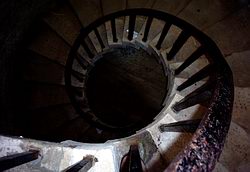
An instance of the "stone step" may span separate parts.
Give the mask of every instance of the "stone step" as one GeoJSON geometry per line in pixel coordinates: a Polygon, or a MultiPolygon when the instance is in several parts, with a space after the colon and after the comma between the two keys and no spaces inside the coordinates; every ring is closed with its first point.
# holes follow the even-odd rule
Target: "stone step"
{"type": "Polygon", "coordinates": [[[192,0],[179,14],[178,16],[199,29],[202,30],[213,25],[214,24],[225,18],[225,17],[238,10],[243,6],[246,5],[247,7],[247,1],[240,1],[242,2],[236,1],[229,1],[225,2],[213,0],[208,0],[202,1],[196,0],[192,0]]]}
{"type": "Polygon", "coordinates": [[[104,15],[110,14],[118,11],[123,10],[126,8],[126,0],[102,0],[102,4],[103,12],[104,15]]]}
{"type": "Polygon", "coordinates": [[[70,48],[66,42],[58,35],[57,36],[56,32],[49,28],[48,26],[42,25],[40,28],[39,32],[37,33],[37,37],[32,41],[28,47],[28,49],[29,49],[39,54],[57,62],[63,65],[65,65],[67,60],[70,49],[70,48]]]}
{"type": "Polygon", "coordinates": [[[71,8],[70,8],[68,4],[61,4],[58,8],[52,11],[46,16],[43,19],[46,23],[62,37],[71,45],[72,45],[79,34],[80,33],[81,25],[78,20],[71,8]]]}
{"type": "Polygon", "coordinates": [[[138,42],[143,45],[143,46],[148,47],[149,43],[161,32],[164,26],[165,22],[162,21],[154,18],[152,21],[149,32],[148,31],[147,41],[145,42],[144,43],[143,38],[145,33],[145,29],[147,24],[147,22],[149,19],[148,17],[147,19],[143,25],[140,31],[136,40],[138,42]]]}
{"type": "Polygon", "coordinates": [[[151,8],[153,5],[155,0],[135,0],[137,1],[133,0],[127,0],[126,8],[128,9],[135,8],[151,8]]]}
{"type": "MultiPolygon", "coordinates": [[[[61,85],[65,85],[65,80],[64,76],[65,68],[64,66],[38,54],[30,52],[27,52],[24,60],[26,61],[23,76],[23,78],[27,81],[35,82],[40,83],[47,84],[52,85],[50,84],[61,85]]],[[[82,83],[81,83],[74,77],[72,77],[72,85],[76,87],[82,87],[82,83]]]]}
{"type": "Polygon", "coordinates": [[[158,10],[169,13],[169,14],[176,15],[184,9],[185,9],[185,7],[192,1],[188,0],[177,0],[173,1],[169,0],[156,0],[156,1],[153,6],[152,8],[158,10]]]}
{"type": "Polygon", "coordinates": [[[99,0],[90,0],[92,1],[86,0],[70,0],[70,2],[75,11],[75,12],[78,16],[79,19],[84,27],[95,21],[97,19],[103,16],[102,12],[101,5],[99,0]]]}
{"type": "Polygon", "coordinates": [[[24,89],[25,95],[25,99],[24,97],[28,109],[33,109],[45,107],[63,104],[68,103],[70,103],[70,101],[68,97],[68,95],[64,86],[50,85],[46,84],[34,83],[30,83],[30,82],[25,84],[24,89]]]}
{"type": "Polygon", "coordinates": [[[60,136],[63,136],[62,133],[58,133],[56,132],[58,128],[59,127],[64,124],[78,117],[78,115],[75,111],[71,104],[63,104],[59,105],[51,106],[48,107],[31,110],[27,111],[23,117],[23,121],[22,123],[25,131],[24,134],[28,135],[25,137],[33,137],[31,138],[42,140],[59,141],[60,136]]]}

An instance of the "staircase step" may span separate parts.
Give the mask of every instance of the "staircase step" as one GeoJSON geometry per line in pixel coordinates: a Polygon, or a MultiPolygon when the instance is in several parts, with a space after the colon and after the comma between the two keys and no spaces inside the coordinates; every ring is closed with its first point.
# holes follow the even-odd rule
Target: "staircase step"
{"type": "Polygon", "coordinates": [[[41,26],[41,28],[39,32],[37,37],[30,44],[28,49],[29,49],[35,52],[52,60],[56,61],[61,64],[64,65],[66,64],[66,59],[68,58],[69,50],[70,52],[70,47],[66,44],[62,38],[57,35],[58,34],[46,26],[41,26]]]}
{"type": "MultiPolygon", "coordinates": [[[[225,18],[224,19],[219,21],[210,27],[205,29],[204,32],[215,41],[218,46],[223,54],[228,55],[229,55],[236,52],[243,52],[247,50],[249,50],[250,44],[250,32],[249,34],[250,26],[250,19],[249,21],[250,12],[247,4],[245,7],[240,10],[229,15],[225,18]]],[[[241,1],[242,5],[248,1],[241,1]]],[[[233,1],[229,1],[227,2],[231,2],[233,1]]]]}
{"type": "MultiPolygon", "coordinates": [[[[32,52],[27,52],[26,55],[25,59],[26,63],[24,74],[23,76],[25,80],[30,81],[47,84],[65,85],[64,77],[65,67],[62,65],[58,63],[32,52]]],[[[82,84],[73,77],[72,80],[72,85],[78,87],[82,87],[82,84]]]]}
{"type": "Polygon", "coordinates": [[[200,0],[192,0],[180,13],[178,16],[179,17],[190,23],[196,27],[201,30],[210,26],[225,18],[227,16],[233,13],[238,10],[245,5],[247,6],[247,1],[243,1],[241,5],[239,2],[233,1],[229,1],[225,4],[226,3],[218,3],[218,1],[214,0],[198,1],[200,0]]]}
{"type": "Polygon", "coordinates": [[[32,138],[40,139],[44,139],[45,135],[47,140],[54,140],[58,139],[60,132],[57,136],[56,133],[57,128],[64,124],[69,122],[69,121],[74,119],[78,117],[78,115],[75,111],[71,104],[60,104],[62,105],[48,106],[50,107],[40,108],[28,111],[27,113],[28,114],[23,117],[25,118],[24,123],[26,123],[25,128],[27,134],[35,137],[32,138]]]}
{"type": "Polygon", "coordinates": [[[76,118],[69,121],[68,121],[62,125],[57,128],[56,131],[57,135],[59,135],[63,137],[59,140],[74,140],[81,141],[85,139],[87,139],[84,141],[89,142],[86,140],[91,139],[91,137],[95,138],[96,137],[95,134],[91,135],[91,134],[93,134],[88,132],[91,127],[81,116],[80,116],[76,118]]]}
{"type": "Polygon", "coordinates": [[[187,6],[190,2],[190,0],[180,0],[170,1],[156,0],[156,2],[154,4],[153,9],[159,10],[165,12],[170,13],[168,14],[176,15],[187,6]]]}
{"type": "Polygon", "coordinates": [[[118,11],[123,10],[126,8],[126,0],[102,0],[102,6],[104,15],[110,14],[118,11]]]}
{"type": "Polygon", "coordinates": [[[72,9],[66,4],[62,4],[55,10],[51,12],[45,17],[43,19],[48,25],[60,35],[71,45],[72,45],[79,34],[80,33],[81,25],[76,17],[72,11],[72,9]]]}
{"type": "Polygon", "coordinates": [[[250,63],[250,50],[241,52],[237,53],[233,53],[232,55],[226,57],[226,60],[229,65],[230,66],[234,76],[234,85],[240,87],[250,87],[250,80],[248,67],[250,63]]]}
{"type": "Polygon", "coordinates": [[[133,0],[127,0],[127,4],[126,8],[128,9],[133,8],[151,8],[153,5],[155,0],[135,0],[137,1],[133,0]]]}
{"type": "Polygon", "coordinates": [[[172,131],[164,132],[160,131],[159,127],[165,124],[175,123],[182,120],[175,120],[167,111],[165,115],[158,123],[153,126],[147,129],[147,131],[149,131],[156,145],[158,150],[161,154],[162,158],[164,159],[167,164],[171,162],[178,154],[188,143],[191,139],[192,138],[192,134],[187,132],[180,132],[172,131]]]}
{"type": "Polygon", "coordinates": [[[81,22],[84,27],[95,21],[97,19],[101,17],[102,17],[102,12],[101,5],[99,0],[90,0],[92,1],[86,0],[69,0],[71,4],[75,11],[75,12],[78,16],[81,22]]]}
{"type": "Polygon", "coordinates": [[[26,83],[25,88],[25,100],[27,103],[27,108],[32,109],[40,108],[49,106],[62,104],[69,103],[70,101],[68,97],[68,95],[64,86],[51,85],[36,83],[26,83]]]}

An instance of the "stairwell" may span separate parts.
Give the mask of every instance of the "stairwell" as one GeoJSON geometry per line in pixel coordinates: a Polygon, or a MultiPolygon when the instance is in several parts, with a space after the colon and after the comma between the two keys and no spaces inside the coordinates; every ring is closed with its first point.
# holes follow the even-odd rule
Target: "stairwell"
{"type": "Polygon", "coordinates": [[[75,51],[77,55],[69,64],[69,58],[83,28],[105,16],[121,10],[139,8],[146,8],[162,11],[182,19],[196,27],[214,40],[225,57],[233,72],[234,78],[234,92],[235,96],[231,126],[222,153],[214,171],[245,171],[249,169],[250,162],[249,117],[249,90],[250,78],[247,69],[249,62],[249,3],[245,1],[212,1],[184,0],[180,1],[154,0],[120,0],[98,0],[88,1],[72,0],[60,2],[52,1],[36,2],[23,0],[19,2],[2,3],[3,15],[1,21],[2,29],[0,33],[2,42],[0,68],[2,74],[1,85],[1,134],[6,135],[0,137],[1,146],[0,157],[33,149],[41,151],[35,160],[7,171],[66,171],[83,159],[83,171],[121,171],[124,155],[132,150],[130,146],[136,143],[139,147],[143,170],[154,171],[163,171],[191,140],[194,133],[208,108],[214,86],[210,84],[206,85],[210,80],[210,73],[193,84],[187,85],[188,80],[205,68],[211,72],[209,60],[201,47],[201,43],[193,36],[188,37],[178,52],[174,53],[175,44],[185,35],[180,28],[175,25],[168,25],[161,20],[141,15],[136,15],[133,32],[130,27],[133,23],[133,16],[123,16],[115,19],[114,23],[105,21],[89,34],[75,51]],[[88,107],[96,114],[91,120],[82,117],[81,112],[89,112],[88,107]],[[75,97],[69,96],[68,82],[71,86],[75,97]],[[71,76],[67,78],[65,68],[70,68],[71,76]],[[195,92],[198,88],[206,89],[206,92],[195,92]],[[6,11],[11,8],[17,10],[11,14],[6,11]],[[187,57],[196,58],[191,62],[186,62],[187,57]],[[73,102],[81,104],[78,111],[73,102]],[[194,100],[195,96],[189,93],[198,94],[200,98],[194,100]],[[150,29],[146,38],[145,34],[148,26],[150,29]],[[172,53],[174,58],[167,62],[172,53]],[[100,127],[103,125],[112,130],[100,127]],[[191,64],[183,65],[183,61],[191,64]],[[176,78],[171,70],[176,72],[176,78]],[[85,96],[88,100],[86,107],[85,96]],[[97,58],[93,60],[90,55],[97,58]]]}

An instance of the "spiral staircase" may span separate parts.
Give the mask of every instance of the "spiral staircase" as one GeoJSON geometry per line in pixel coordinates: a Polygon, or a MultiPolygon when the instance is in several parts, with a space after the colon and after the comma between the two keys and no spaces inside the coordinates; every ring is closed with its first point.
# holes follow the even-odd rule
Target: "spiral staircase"
{"type": "Polygon", "coordinates": [[[175,11],[171,14],[150,8],[159,5],[156,1],[148,1],[145,5],[140,2],[94,1],[71,0],[50,3],[49,7],[29,26],[29,33],[23,40],[22,48],[18,50],[18,55],[22,60],[18,65],[20,69],[18,84],[18,108],[19,115],[15,115],[11,120],[15,126],[1,126],[2,134],[0,138],[1,146],[0,170],[19,171],[195,171],[212,171],[221,153],[230,124],[234,95],[232,73],[222,54],[214,42],[202,32],[183,20],[174,16],[189,2],[184,1],[178,6],[171,4],[175,11]]]}

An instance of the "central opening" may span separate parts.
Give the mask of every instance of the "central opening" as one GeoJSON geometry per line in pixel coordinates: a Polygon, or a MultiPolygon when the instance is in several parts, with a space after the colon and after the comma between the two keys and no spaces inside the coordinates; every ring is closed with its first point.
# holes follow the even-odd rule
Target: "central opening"
{"type": "Polygon", "coordinates": [[[167,79],[163,67],[159,62],[155,56],[148,54],[145,50],[132,47],[120,47],[118,48],[114,48],[110,51],[103,54],[103,57],[96,62],[94,67],[89,72],[88,78],[86,81],[86,95],[90,108],[98,119],[104,123],[116,127],[131,127],[131,130],[136,130],[145,126],[152,122],[155,116],[159,113],[163,106],[163,102],[165,98],[167,90],[167,79]]]}

